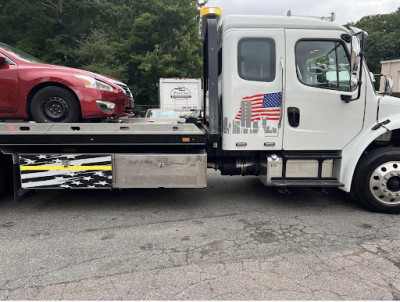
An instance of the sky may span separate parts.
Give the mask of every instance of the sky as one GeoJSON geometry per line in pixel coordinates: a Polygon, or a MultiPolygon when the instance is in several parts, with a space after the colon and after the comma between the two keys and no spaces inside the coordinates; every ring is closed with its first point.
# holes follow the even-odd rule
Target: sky
{"type": "Polygon", "coordinates": [[[286,16],[288,10],[292,10],[292,15],[317,16],[330,16],[330,12],[336,12],[336,18],[335,22],[343,25],[350,22],[356,22],[364,16],[369,15],[384,14],[396,11],[400,6],[400,0],[209,0],[207,6],[211,7],[215,6],[223,8],[223,15],[234,14],[258,14],[286,16]]]}

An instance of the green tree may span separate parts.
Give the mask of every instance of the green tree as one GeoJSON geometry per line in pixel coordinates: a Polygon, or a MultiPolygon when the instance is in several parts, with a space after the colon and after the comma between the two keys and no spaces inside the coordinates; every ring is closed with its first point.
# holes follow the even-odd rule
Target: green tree
{"type": "Polygon", "coordinates": [[[47,8],[32,1],[26,0],[17,1],[13,0],[5,1],[0,1],[0,26],[1,30],[0,35],[0,41],[10,44],[42,59],[46,49],[46,39],[54,35],[53,28],[56,22],[48,13],[47,8]],[[34,18],[34,16],[42,16],[39,18],[34,18]]]}
{"type": "Polygon", "coordinates": [[[125,82],[128,80],[127,75],[127,64],[120,62],[115,48],[107,35],[102,31],[98,30],[94,30],[79,46],[76,52],[77,57],[76,61],[79,67],[86,70],[111,76],[125,82]]]}
{"type": "Polygon", "coordinates": [[[365,49],[365,56],[370,69],[374,73],[380,73],[381,68],[379,63],[384,60],[396,59],[400,58],[400,7],[396,11],[390,14],[385,14],[369,16],[364,17],[356,23],[346,24],[349,26],[354,26],[362,29],[368,32],[368,36],[366,40],[365,49]]]}
{"type": "Polygon", "coordinates": [[[97,1],[91,0],[71,0],[67,1],[63,0],[41,0],[37,1],[23,0],[2,0],[0,8],[0,25],[2,29],[0,36],[0,40],[10,44],[40,58],[49,63],[76,66],[76,58],[75,51],[80,40],[89,34],[94,27],[99,23],[96,19],[97,1]]]}
{"type": "Polygon", "coordinates": [[[157,104],[158,96],[158,78],[163,77],[200,77],[202,73],[202,44],[198,37],[198,13],[197,0],[152,0],[148,1],[137,0],[133,15],[135,16],[131,33],[127,42],[127,53],[131,53],[129,64],[129,77],[132,81],[132,87],[139,103],[157,104]]]}

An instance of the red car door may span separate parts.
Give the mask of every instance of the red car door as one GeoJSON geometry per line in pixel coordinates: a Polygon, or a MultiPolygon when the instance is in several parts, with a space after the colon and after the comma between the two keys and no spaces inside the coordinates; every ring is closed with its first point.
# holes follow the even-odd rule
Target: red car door
{"type": "Polygon", "coordinates": [[[18,65],[17,65],[8,59],[3,57],[0,52],[0,112],[4,113],[8,113],[15,112],[18,107],[18,65]]]}

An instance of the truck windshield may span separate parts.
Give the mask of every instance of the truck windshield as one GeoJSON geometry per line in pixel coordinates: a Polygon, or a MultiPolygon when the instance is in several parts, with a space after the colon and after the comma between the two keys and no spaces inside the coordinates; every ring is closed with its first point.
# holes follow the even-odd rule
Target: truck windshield
{"type": "Polygon", "coordinates": [[[0,43],[0,50],[1,48],[15,56],[26,61],[34,63],[45,63],[40,60],[18,49],[3,43],[0,43]]]}

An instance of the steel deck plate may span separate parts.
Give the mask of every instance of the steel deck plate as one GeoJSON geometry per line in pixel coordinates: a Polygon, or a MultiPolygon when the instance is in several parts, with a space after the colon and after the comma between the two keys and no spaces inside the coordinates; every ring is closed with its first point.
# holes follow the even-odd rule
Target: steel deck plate
{"type": "Polygon", "coordinates": [[[63,123],[51,123],[47,124],[31,123],[0,123],[0,146],[21,145],[51,145],[55,144],[70,145],[95,145],[99,144],[104,145],[204,145],[206,141],[205,133],[193,124],[146,124],[124,123],[73,123],[69,124],[63,123]]]}

